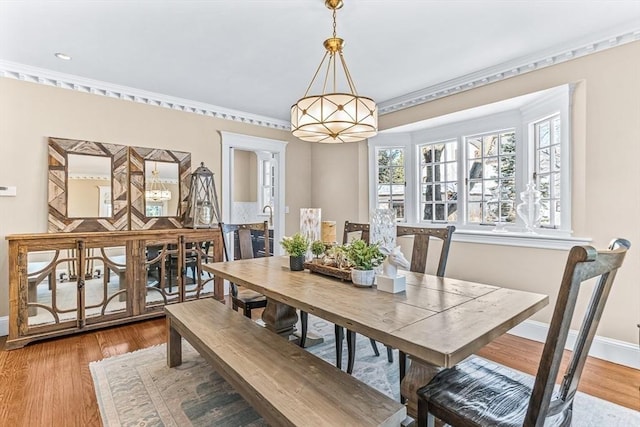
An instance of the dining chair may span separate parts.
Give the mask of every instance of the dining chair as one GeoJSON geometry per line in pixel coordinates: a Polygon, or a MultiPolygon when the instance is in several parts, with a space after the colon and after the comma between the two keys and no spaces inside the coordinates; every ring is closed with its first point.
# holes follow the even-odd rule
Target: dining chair
{"type": "Polygon", "coordinates": [[[418,425],[422,427],[433,426],[436,418],[448,424],[458,426],[518,426],[533,427],[552,426],[570,426],[572,416],[573,402],[584,365],[617,271],[621,266],[631,243],[624,239],[615,239],[606,251],[597,251],[591,246],[576,246],[570,250],[537,374],[535,379],[478,357],[474,356],[451,368],[440,371],[426,386],[418,390],[418,425]],[[574,350],[559,388],[555,384],[580,291],[595,278],[599,278],[595,284],[578,333],[574,350]]]}
{"type": "MultiPolygon", "coordinates": [[[[359,239],[369,243],[370,226],[366,223],[357,223],[345,221],[342,243],[346,244],[356,239],[359,239]]],[[[335,324],[334,329],[336,348],[336,366],[341,369],[342,365],[342,345],[344,338],[344,328],[335,324]]],[[[308,313],[301,310],[300,312],[301,324],[301,333],[299,345],[303,348],[306,344],[307,331],[308,323],[308,313]]],[[[374,340],[370,340],[373,349],[376,356],[380,355],[374,340]]],[[[391,354],[391,361],[393,360],[391,354]]]]}
{"type": "MultiPolygon", "coordinates": [[[[253,259],[255,252],[253,243],[254,239],[251,231],[261,232],[265,237],[264,242],[264,256],[270,256],[271,252],[270,247],[268,221],[257,223],[233,224],[221,224],[223,236],[226,237],[232,233],[234,237],[233,241],[237,246],[233,259],[253,259]]],[[[248,289],[244,289],[234,283],[230,283],[231,290],[232,306],[234,310],[241,308],[246,317],[251,318],[251,310],[259,308],[264,308],[267,304],[267,300],[265,296],[257,292],[248,289]]],[[[228,252],[225,259],[230,260],[228,252]]],[[[226,250],[229,245],[225,245],[225,252],[226,250]]]]}
{"type": "MultiPolygon", "coordinates": [[[[413,242],[410,269],[411,272],[425,273],[428,259],[430,243],[432,239],[440,240],[441,246],[437,265],[436,274],[439,277],[443,277],[445,273],[452,236],[455,230],[455,226],[439,227],[424,227],[396,226],[396,237],[410,236],[413,237],[413,242]]],[[[347,335],[348,357],[347,372],[352,373],[355,359],[355,350],[356,336],[354,331],[347,330],[347,335]]],[[[399,381],[402,382],[406,373],[408,359],[406,353],[399,351],[399,381]]],[[[389,362],[393,362],[392,354],[392,350],[388,345],[387,350],[389,362]]],[[[370,338],[371,343],[375,348],[375,341],[370,338]]],[[[404,403],[405,398],[401,396],[401,402],[404,403]]]]}
{"type": "MultiPolygon", "coordinates": [[[[188,241],[185,245],[186,254],[184,258],[184,268],[183,272],[178,271],[178,253],[167,255],[165,259],[165,266],[167,274],[169,292],[172,292],[173,283],[173,279],[183,274],[185,278],[187,277],[186,272],[191,269],[192,277],[194,283],[197,282],[198,263],[197,256],[195,253],[194,243],[188,241]]],[[[168,244],[166,249],[175,251],[178,246],[174,244],[168,244]]],[[[186,283],[186,281],[182,283],[186,283]]]]}
{"type": "MultiPolygon", "coordinates": [[[[436,271],[436,276],[440,277],[444,277],[448,259],[452,236],[456,228],[455,226],[449,226],[441,228],[431,227],[423,227],[397,226],[396,237],[413,236],[413,242],[410,269],[411,272],[426,273],[427,262],[429,253],[429,246],[432,239],[437,239],[441,241],[441,246],[436,271]]],[[[399,351],[399,379],[401,383],[406,373],[408,359],[406,353],[399,351]]],[[[401,396],[401,402],[404,403],[405,399],[401,396]]]]}

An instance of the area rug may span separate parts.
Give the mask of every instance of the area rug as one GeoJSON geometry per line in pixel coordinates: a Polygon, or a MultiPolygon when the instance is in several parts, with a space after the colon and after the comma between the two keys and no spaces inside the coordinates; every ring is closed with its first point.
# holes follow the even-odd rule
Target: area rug
{"type": "MultiPolygon", "coordinates": [[[[263,426],[267,425],[253,409],[210,366],[188,343],[183,342],[183,365],[171,369],[166,366],[166,345],[161,345],[91,363],[90,367],[104,426],[174,426],[178,427],[193,426],[263,426]]],[[[357,345],[357,357],[354,369],[355,377],[399,401],[397,352],[394,353],[395,363],[388,363],[384,347],[380,346],[380,357],[374,357],[368,339],[358,336],[357,345]]],[[[574,403],[573,427],[619,427],[640,426],[640,413],[634,411],[579,392],[574,403]]],[[[333,364],[335,360],[333,326],[321,319],[310,316],[310,329],[324,337],[325,342],[307,350],[333,364]]],[[[346,364],[346,349],[343,360],[346,364]]]]}

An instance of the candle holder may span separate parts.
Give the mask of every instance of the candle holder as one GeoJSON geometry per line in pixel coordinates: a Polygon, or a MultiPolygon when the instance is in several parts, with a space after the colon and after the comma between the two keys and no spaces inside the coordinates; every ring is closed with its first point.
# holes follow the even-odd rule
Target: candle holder
{"type": "Polygon", "coordinates": [[[335,245],[337,241],[336,232],[336,221],[321,221],[321,230],[322,242],[328,245],[335,245]]]}

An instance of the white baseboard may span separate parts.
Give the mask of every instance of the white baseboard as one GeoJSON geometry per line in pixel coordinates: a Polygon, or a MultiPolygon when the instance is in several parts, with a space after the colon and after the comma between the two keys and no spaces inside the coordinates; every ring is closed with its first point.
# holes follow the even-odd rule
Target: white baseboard
{"type": "MultiPolygon", "coordinates": [[[[589,354],[590,356],[636,369],[640,369],[640,350],[639,346],[635,344],[599,336],[595,336],[589,354]]],[[[549,325],[545,323],[531,320],[527,320],[510,330],[508,333],[521,337],[540,342],[545,342],[549,325]]],[[[570,350],[574,347],[577,336],[577,331],[570,330],[567,342],[566,348],[570,350]]]]}
{"type": "Polygon", "coordinates": [[[8,335],[9,327],[9,318],[10,317],[6,316],[4,317],[0,317],[0,336],[6,336],[8,335]]]}

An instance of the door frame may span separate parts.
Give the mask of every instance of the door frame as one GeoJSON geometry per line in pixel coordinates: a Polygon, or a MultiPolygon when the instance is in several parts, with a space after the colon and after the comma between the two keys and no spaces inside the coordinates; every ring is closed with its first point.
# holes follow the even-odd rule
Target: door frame
{"type": "Polygon", "coordinates": [[[235,150],[259,152],[267,151],[273,153],[276,166],[276,180],[274,200],[275,215],[273,217],[273,255],[279,255],[283,253],[279,243],[284,233],[285,225],[285,159],[287,141],[283,141],[228,132],[221,131],[222,141],[222,222],[231,222],[231,207],[233,198],[234,168],[234,154],[235,150]]]}

